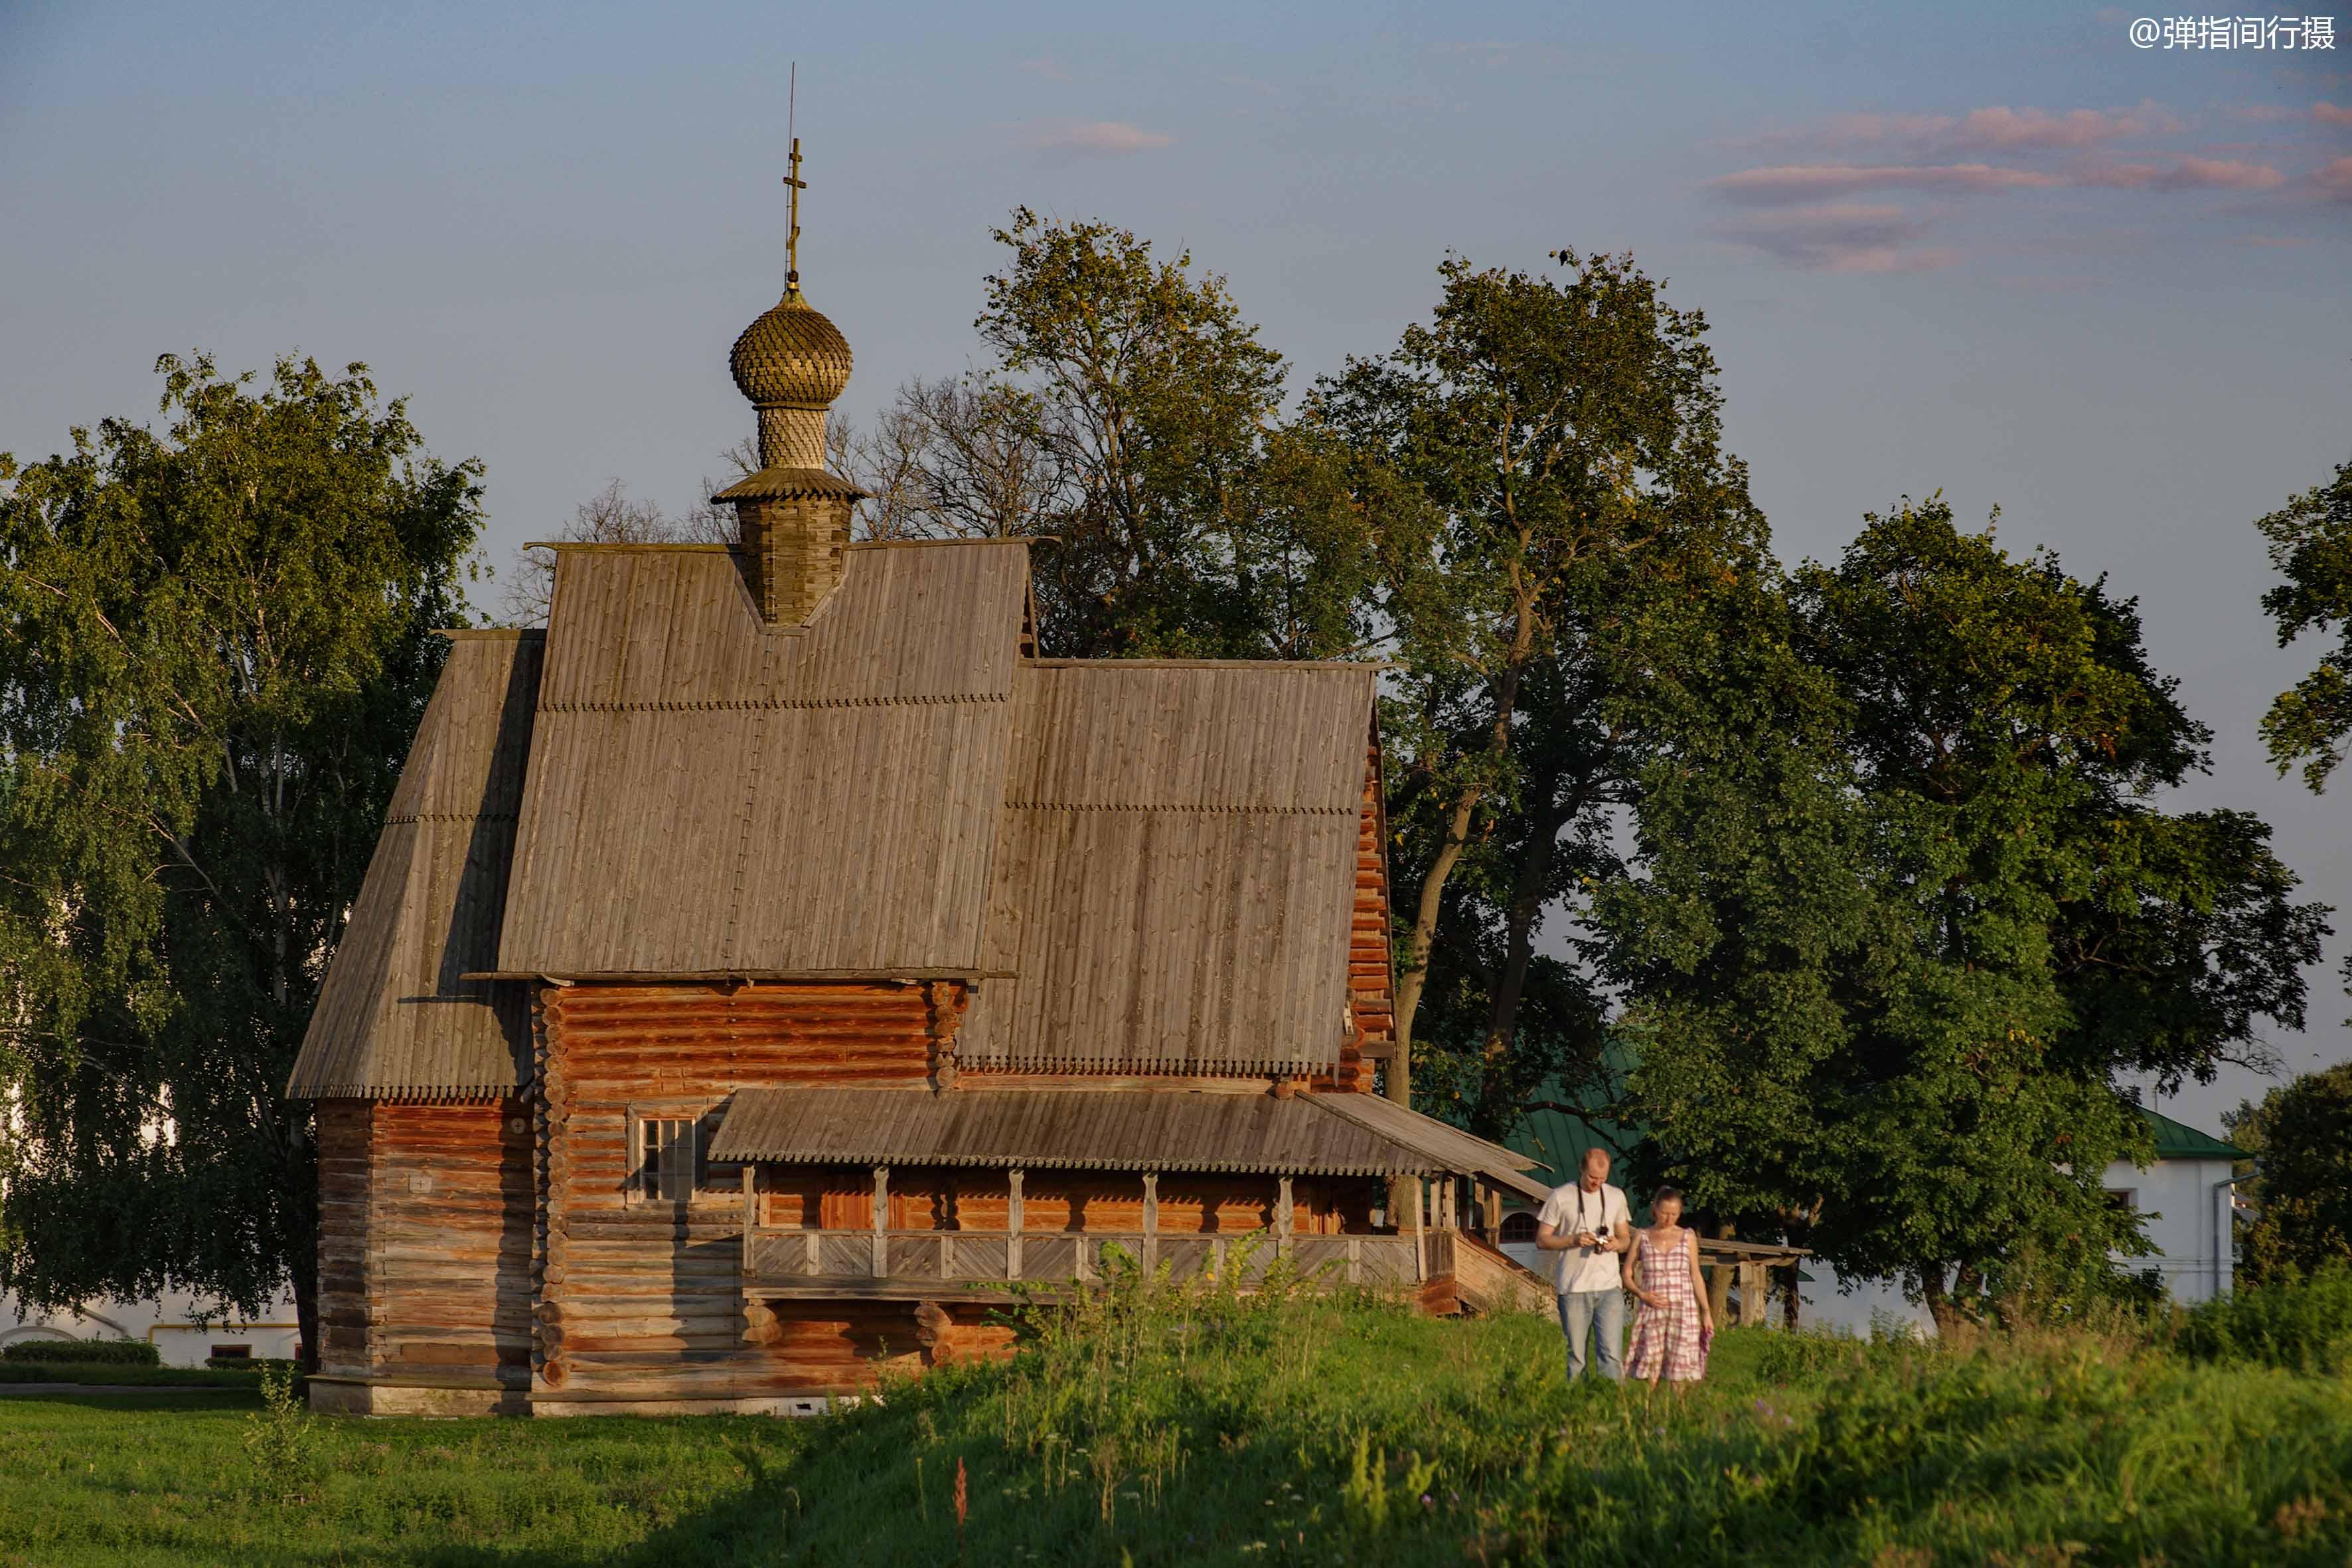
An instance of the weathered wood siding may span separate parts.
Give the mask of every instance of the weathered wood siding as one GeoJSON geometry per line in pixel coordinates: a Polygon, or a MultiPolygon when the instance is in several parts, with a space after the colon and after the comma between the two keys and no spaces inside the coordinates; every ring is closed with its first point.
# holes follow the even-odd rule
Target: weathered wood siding
{"type": "Polygon", "coordinates": [[[531,1198],[529,1121],[524,1107],[511,1100],[415,1104],[336,1099],[320,1103],[318,1116],[322,1238],[320,1259],[320,1371],[333,1376],[487,1386],[524,1384],[530,1347],[531,1198]]]}
{"type": "MultiPolygon", "coordinates": [[[[563,1398],[782,1395],[856,1388],[887,1359],[912,1356],[927,1363],[1005,1351],[1010,1337],[969,1305],[747,1300],[741,1285],[741,1168],[707,1163],[696,1196],[687,1204],[647,1198],[635,1188],[631,1116],[713,1119],[739,1086],[921,1082],[934,1062],[939,1031],[953,1018],[915,984],[752,985],[579,985],[541,988],[537,1026],[543,1155],[539,1189],[541,1237],[535,1387],[563,1398]]],[[[893,1169],[887,1220],[892,1228],[1005,1229],[1010,1191],[1002,1172],[893,1169]]],[[[1024,1230],[1138,1231],[1144,1213],[1139,1177],[1037,1171],[1024,1184],[1024,1230]]],[[[764,1168],[759,1178],[763,1226],[866,1229],[874,1218],[871,1170],[764,1168]]],[[[1160,1226],[1171,1234],[1255,1229],[1270,1224],[1278,1190],[1275,1177],[1168,1174],[1160,1181],[1160,1226]]],[[[1294,1229],[1302,1236],[1365,1228],[1371,1182],[1300,1180],[1294,1185],[1294,1229]]]]}

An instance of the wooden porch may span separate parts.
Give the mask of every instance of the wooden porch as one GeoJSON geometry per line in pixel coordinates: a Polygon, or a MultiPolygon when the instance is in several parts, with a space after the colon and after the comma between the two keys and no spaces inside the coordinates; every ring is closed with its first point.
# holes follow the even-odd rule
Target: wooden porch
{"type": "Polygon", "coordinates": [[[852,1296],[877,1300],[1001,1299],[1013,1284],[1048,1288],[1097,1281],[1113,1268],[1114,1250],[1153,1274],[1165,1268],[1171,1280],[1234,1279],[1245,1289],[1263,1281],[1278,1262],[1327,1282],[1379,1289],[1415,1287],[1431,1278],[1445,1233],[1425,1229],[1417,1212],[1411,1234],[1297,1234],[1287,1221],[1293,1210],[1291,1178],[1277,1178],[1274,1226],[1234,1231],[1162,1233],[1158,1226],[1158,1173],[1143,1175],[1143,1226],[1137,1230],[1025,1231],[1023,1223],[1024,1171],[1010,1171],[1007,1227],[1001,1230],[914,1229],[889,1226],[889,1167],[874,1168],[873,1224],[856,1229],[761,1226],[754,1171],[743,1170],[742,1274],[747,1293],[772,1298],[852,1296]]]}

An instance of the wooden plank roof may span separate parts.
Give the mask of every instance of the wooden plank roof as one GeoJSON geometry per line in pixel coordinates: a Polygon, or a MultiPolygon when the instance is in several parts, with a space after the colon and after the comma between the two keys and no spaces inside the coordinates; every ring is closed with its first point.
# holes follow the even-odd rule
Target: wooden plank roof
{"type": "Polygon", "coordinates": [[[559,558],[548,659],[498,969],[509,971],[663,974],[725,970],[877,972],[980,968],[986,866],[1003,794],[1019,626],[1026,595],[1025,547],[1006,542],[966,547],[852,548],[842,586],[804,628],[767,628],[751,601],[736,556],[729,551],[566,552],[559,558]]]}
{"type": "Polygon", "coordinates": [[[296,1098],[448,1095],[508,1091],[522,1081],[528,999],[520,986],[464,981],[465,973],[487,968],[495,954],[544,647],[542,633],[457,633],[387,813],[386,822],[310,1020],[287,1092],[296,1098]]]}
{"type": "MultiPolygon", "coordinates": [[[[1330,1070],[1346,1039],[1347,970],[1372,666],[1023,659],[1029,576],[1024,542],[851,546],[841,586],[803,627],[763,624],[735,552],[719,546],[591,547],[561,551],[548,633],[496,644],[528,650],[532,699],[478,655],[451,660],[434,708],[449,715],[520,701],[496,732],[501,795],[468,818],[488,858],[444,882],[408,868],[449,855],[443,828],[394,814],[312,1030],[321,1041],[349,1040],[394,1000],[454,1002],[461,974],[660,980],[689,975],[984,976],[959,1047],[973,1063],[1053,1071],[1289,1074],[1330,1070]]],[[[310,1095],[413,1089],[432,1048],[491,1077],[479,1047],[418,1038],[388,1057],[346,1043],[331,1072],[306,1049],[295,1080],[310,1095]]],[[[444,740],[429,718],[401,789],[440,787],[444,740]]]]}
{"type": "MultiPolygon", "coordinates": [[[[992,1088],[971,1082],[944,1092],[920,1088],[751,1088],[737,1091],[710,1142],[709,1156],[721,1162],[1362,1175],[1486,1172],[1461,1160],[1474,1144],[1508,1160],[1507,1152],[1401,1108],[1378,1129],[1345,1113],[1340,1103],[1363,1096],[1199,1090],[992,1088]]],[[[1517,1187],[1535,1187],[1507,1165],[1495,1178],[1517,1187]]]]}
{"type": "Polygon", "coordinates": [[[1346,1037],[1347,970],[1364,763],[1374,692],[1370,667],[1302,664],[1240,667],[1104,660],[1024,668],[1015,679],[1011,771],[992,880],[986,968],[1014,976],[985,984],[958,1044],[969,1060],[1024,1069],[1307,1072],[1329,1067],[1346,1037]]]}

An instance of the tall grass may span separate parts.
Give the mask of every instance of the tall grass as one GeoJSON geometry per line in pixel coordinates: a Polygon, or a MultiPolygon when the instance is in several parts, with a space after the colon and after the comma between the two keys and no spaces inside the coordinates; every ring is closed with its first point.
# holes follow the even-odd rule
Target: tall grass
{"type": "MultiPolygon", "coordinates": [[[[1731,1329],[1717,1339],[1709,1380],[1685,1400],[1591,1382],[1566,1386],[1558,1326],[1535,1317],[1434,1322],[1374,1296],[1307,1296],[1279,1274],[1259,1297],[1210,1282],[1179,1287],[1122,1267],[1098,1293],[1016,1309],[1025,1347],[1013,1363],[943,1367],[815,1422],[723,1418],[542,1422],[365,1422],[0,1401],[0,1563],[370,1563],[614,1564],[1125,1563],[1867,1563],[1882,1568],[1989,1563],[2344,1563],[2352,1552],[2352,1380],[2205,1352],[2189,1332],[2035,1326],[1943,1345],[1885,1335],[1862,1342],[1731,1329]],[[257,1486],[265,1451],[290,1485],[257,1486]]],[[[2235,1309],[2271,1321],[2320,1309],[2274,1303],[2235,1309]]]]}

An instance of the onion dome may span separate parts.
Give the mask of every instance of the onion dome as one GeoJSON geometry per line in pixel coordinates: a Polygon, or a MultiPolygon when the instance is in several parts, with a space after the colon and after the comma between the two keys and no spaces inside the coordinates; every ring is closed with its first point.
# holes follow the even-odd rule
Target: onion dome
{"type": "Polygon", "coordinates": [[[825,316],[810,307],[796,286],[789,288],[780,301],[752,322],[737,339],[730,354],[730,372],[740,393],[757,407],[825,408],[844,392],[852,373],[853,356],[845,336],[825,316]]]}

